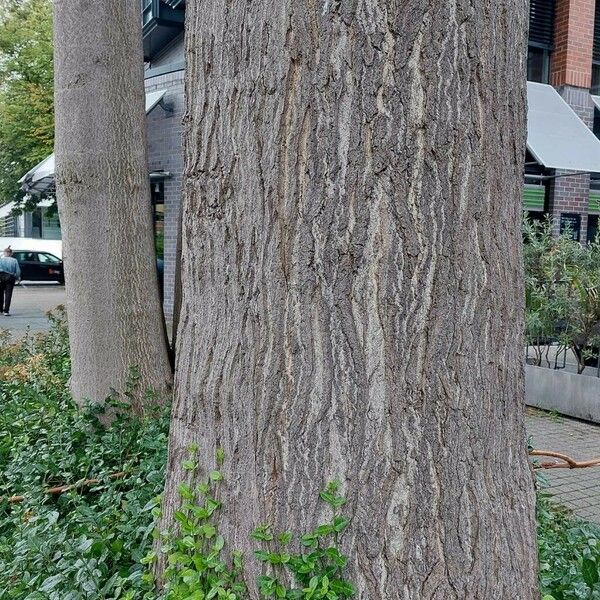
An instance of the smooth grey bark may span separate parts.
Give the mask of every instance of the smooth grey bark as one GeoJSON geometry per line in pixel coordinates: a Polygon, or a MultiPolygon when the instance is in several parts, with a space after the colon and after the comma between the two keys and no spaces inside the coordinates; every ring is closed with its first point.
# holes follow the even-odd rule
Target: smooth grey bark
{"type": "Polygon", "coordinates": [[[352,521],[345,543],[351,579],[361,600],[538,599],[533,482],[528,465],[523,417],[523,292],[520,224],[525,125],[525,70],[527,10],[526,0],[466,1],[327,0],[193,1],[187,3],[185,181],[182,252],[182,299],[163,527],[171,525],[180,483],[191,476],[180,467],[189,443],[198,442],[203,476],[212,465],[216,447],[225,449],[222,530],[230,548],[246,553],[248,580],[259,570],[248,535],[258,523],[271,522],[278,531],[309,532],[323,516],[317,493],[334,477],[342,480],[352,521]]]}
{"type": "Polygon", "coordinates": [[[130,368],[139,370],[139,393],[132,400],[135,410],[142,410],[142,392],[151,388],[164,395],[172,382],[157,282],[145,129],[142,38],[139,0],[95,0],[55,0],[55,50],[56,174],[57,194],[64,244],[67,304],[72,364],[71,386],[75,400],[101,402],[114,390],[124,393],[130,368]]]}

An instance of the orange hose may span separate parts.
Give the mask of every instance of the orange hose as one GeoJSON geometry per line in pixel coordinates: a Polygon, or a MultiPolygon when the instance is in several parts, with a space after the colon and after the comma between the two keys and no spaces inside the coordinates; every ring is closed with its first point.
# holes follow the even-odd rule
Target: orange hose
{"type": "Polygon", "coordinates": [[[565,454],[553,451],[537,450],[533,450],[528,453],[532,456],[545,456],[560,459],[563,463],[553,462],[548,462],[542,463],[537,467],[546,469],[557,468],[567,468],[571,469],[580,468],[587,468],[596,466],[600,466],[600,458],[584,461],[577,461],[565,454]]]}

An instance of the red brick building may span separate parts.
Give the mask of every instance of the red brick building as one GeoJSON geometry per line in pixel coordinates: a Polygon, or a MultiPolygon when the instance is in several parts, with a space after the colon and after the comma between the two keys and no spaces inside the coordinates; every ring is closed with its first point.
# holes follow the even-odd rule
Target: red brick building
{"type": "MultiPolygon", "coordinates": [[[[583,242],[593,239],[598,231],[598,218],[600,214],[600,174],[596,165],[600,164],[600,142],[596,149],[591,139],[579,140],[580,130],[576,128],[571,131],[562,127],[562,122],[549,118],[536,120],[532,111],[538,110],[538,117],[546,110],[536,99],[533,92],[546,95],[552,101],[550,91],[529,83],[528,87],[530,117],[524,198],[525,209],[535,218],[545,214],[552,215],[556,231],[571,227],[576,238],[583,242]],[[546,157],[551,145],[556,153],[562,151],[563,155],[551,160],[546,157]],[[537,132],[531,128],[539,128],[540,138],[536,146],[533,139],[537,132]],[[545,127],[546,148],[541,138],[545,127]],[[569,168],[556,168],[564,165],[569,168]]],[[[585,125],[600,137],[600,41],[600,0],[530,0],[530,23],[527,74],[528,81],[551,85],[585,125]]]]}

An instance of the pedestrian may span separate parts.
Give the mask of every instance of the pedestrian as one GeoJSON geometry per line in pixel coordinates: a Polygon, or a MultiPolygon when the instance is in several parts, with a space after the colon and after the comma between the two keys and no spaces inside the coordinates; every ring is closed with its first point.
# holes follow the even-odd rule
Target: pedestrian
{"type": "Polygon", "coordinates": [[[13,252],[10,246],[4,249],[3,254],[0,258],[0,311],[6,316],[10,316],[10,307],[14,285],[20,280],[21,274],[18,261],[12,257],[13,252]]]}

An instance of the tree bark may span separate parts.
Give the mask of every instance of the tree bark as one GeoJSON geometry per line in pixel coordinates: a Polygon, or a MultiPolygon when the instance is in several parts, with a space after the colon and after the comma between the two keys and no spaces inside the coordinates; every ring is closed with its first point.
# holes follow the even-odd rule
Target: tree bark
{"type": "Polygon", "coordinates": [[[55,0],[56,134],[56,186],[64,244],[67,304],[72,364],[71,386],[75,400],[101,402],[114,390],[124,394],[131,368],[139,373],[137,392],[130,398],[136,411],[142,409],[144,391],[151,388],[163,395],[172,382],[157,281],[147,159],[142,40],[139,0],[111,1],[55,0]]]}
{"type": "Polygon", "coordinates": [[[230,547],[246,552],[248,579],[259,571],[248,535],[258,523],[272,522],[276,530],[310,531],[322,517],[318,493],[333,477],[343,481],[352,522],[345,540],[350,576],[360,599],[538,599],[533,487],[527,459],[523,414],[523,286],[520,224],[526,105],[524,62],[528,7],[524,0],[474,1],[316,0],[264,0],[259,2],[208,0],[187,2],[187,99],[181,317],[178,335],[176,380],[163,525],[171,524],[179,483],[190,476],[180,467],[188,444],[198,442],[204,475],[218,446],[227,453],[221,527],[230,547]]]}

